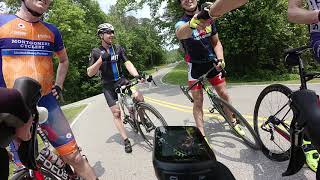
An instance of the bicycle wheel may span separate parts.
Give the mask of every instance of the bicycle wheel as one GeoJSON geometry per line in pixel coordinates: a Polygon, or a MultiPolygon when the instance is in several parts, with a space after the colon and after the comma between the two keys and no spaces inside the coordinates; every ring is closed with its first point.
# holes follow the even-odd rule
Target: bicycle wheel
{"type": "Polygon", "coordinates": [[[165,120],[161,114],[152,106],[149,104],[145,102],[138,102],[136,105],[137,112],[135,113],[137,114],[136,123],[138,129],[141,135],[144,139],[147,144],[152,148],[153,146],[154,135],[154,131],[156,127],[163,126],[167,126],[167,124],[165,120]]]}
{"type": "Polygon", "coordinates": [[[213,97],[209,96],[214,104],[214,106],[220,114],[224,118],[235,133],[236,135],[242,139],[246,144],[252,148],[257,150],[261,148],[260,142],[255,132],[251,126],[243,116],[230,104],[224,100],[220,98],[217,97],[213,97]],[[240,125],[242,130],[244,133],[244,135],[239,134],[238,131],[235,130],[233,122],[235,119],[239,125],[240,125]],[[225,111],[227,109],[228,109],[232,115],[232,117],[228,116],[227,115],[225,111]],[[230,118],[235,118],[233,119],[230,118]]]}
{"type": "Polygon", "coordinates": [[[291,122],[294,117],[294,112],[290,104],[290,95],[292,94],[292,90],[285,86],[280,84],[273,84],[266,87],[259,95],[255,105],[254,114],[253,121],[254,119],[254,128],[258,136],[262,143],[262,151],[269,159],[277,161],[285,161],[289,159],[291,146],[289,129],[291,122]]]}

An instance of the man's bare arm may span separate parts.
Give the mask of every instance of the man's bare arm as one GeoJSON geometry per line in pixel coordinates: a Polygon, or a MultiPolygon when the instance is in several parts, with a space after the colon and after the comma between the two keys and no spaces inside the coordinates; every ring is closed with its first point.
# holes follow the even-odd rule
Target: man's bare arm
{"type": "Polygon", "coordinates": [[[319,17],[318,19],[319,11],[320,10],[308,10],[303,8],[303,4],[302,0],[289,0],[288,5],[288,21],[295,23],[302,24],[310,24],[319,22],[319,17]]]}
{"type": "Polygon", "coordinates": [[[64,49],[56,53],[59,59],[59,63],[56,76],[56,80],[55,84],[62,88],[63,88],[63,84],[67,74],[69,65],[69,62],[67,54],[66,49],[64,49]]]}
{"type": "Polygon", "coordinates": [[[210,8],[210,14],[211,16],[216,18],[220,17],[226,13],[241,6],[247,2],[249,1],[247,0],[218,0],[214,2],[214,3],[210,8]]]}
{"type": "Polygon", "coordinates": [[[99,70],[101,65],[102,65],[103,61],[102,62],[102,57],[100,56],[99,58],[94,64],[87,68],[87,75],[90,77],[94,76],[95,75],[96,75],[99,70]]]}

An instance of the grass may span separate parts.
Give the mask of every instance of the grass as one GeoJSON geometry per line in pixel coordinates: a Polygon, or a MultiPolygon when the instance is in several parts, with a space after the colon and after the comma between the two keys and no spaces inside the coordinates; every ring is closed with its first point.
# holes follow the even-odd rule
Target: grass
{"type": "Polygon", "coordinates": [[[87,105],[85,104],[78,106],[65,109],[63,109],[64,114],[69,123],[71,123],[76,117],[87,105]]]}
{"type": "MultiPolygon", "coordinates": [[[[174,68],[167,74],[163,77],[163,82],[170,84],[179,85],[186,85],[187,83],[187,68],[188,70],[187,64],[182,61],[174,68]]],[[[269,84],[273,83],[292,84],[298,84],[300,83],[299,76],[296,74],[290,74],[289,76],[291,80],[277,81],[260,81],[250,82],[243,80],[231,80],[227,79],[227,83],[230,85],[250,85],[269,84]]],[[[314,79],[308,82],[309,83],[320,83],[320,79],[314,79]]]]}
{"type": "MultiPolygon", "coordinates": [[[[82,110],[88,105],[84,104],[79,106],[73,107],[72,107],[65,109],[62,110],[68,121],[70,123],[75,119],[80,112],[82,112],[82,110]]],[[[11,176],[13,172],[14,168],[14,167],[13,163],[10,163],[10,173],[9,171],[10,175],[8,176],[11,176]]],[[[38,137],[39,143],[39,145],[40,149],[44,147],[43,143],[40,138],[41,137],[38,137]]]]}
{"type": "Polygon", "coordinates": [[[186,63],[182,62],[181,62],[170,72],[163,77],[163,82],[170,84],[182,85],[186,85],[187,83],[187,70],[188,68],[186,63]]]}

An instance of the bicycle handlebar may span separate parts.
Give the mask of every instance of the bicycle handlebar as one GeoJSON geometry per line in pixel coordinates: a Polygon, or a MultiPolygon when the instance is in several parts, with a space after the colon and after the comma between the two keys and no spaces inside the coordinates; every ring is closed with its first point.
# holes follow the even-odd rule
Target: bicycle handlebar
{"type": "Polygon", "coordinates": [[[297,48],[293,48],[285,49],[284,52],[286,54],[293,53],[300,54],[304,51],[311,48],[310,45],[304,45],[306,46],[302,46],[297,48]]]}
{"type": "MultiPolygon", "coordinates": [[[[132,86],[134,86],[139,83],[139,79],[137,78],[136,77],[134,81],[129,83],[130,84],[120,86],[115,89],[116,92],[119,93],[117,92],[122,92],[127,89],[129,90],[132,86]]],[[[153,79],[151,75],[149,75],[147,79],[146,77],[147,82],[152,82],[157,86],[153,79]]],[[[145,79],[145,75],[140,76],[144,79],[145,79]]]]}

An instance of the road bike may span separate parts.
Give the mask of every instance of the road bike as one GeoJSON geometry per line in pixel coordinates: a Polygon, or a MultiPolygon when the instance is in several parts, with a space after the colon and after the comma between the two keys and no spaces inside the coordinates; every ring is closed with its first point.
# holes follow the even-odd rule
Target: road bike
{"type": "Polygon", "coordinates": [[[297,120],[299,109],[294,105],[293,94],[296,92],[303,90],[307,90],[307,82],[315,78],[320,78],[320,73],[316,72],[306,72],[304,67],[303,60],[299,57],[302,53],[311,48],[308,46],[301,46],[303,47],[285,50],[285,63],[290,66],[298,66],[300,79],[300,87],[298,91],[293,91],[288,87],[282,84],[272,84],[263,89],[256,102],[254,110],[254,128],[258,136],[262,143],[262,152],[270,159],[276,161],[285,161],[290,159],[290,151],[292,147],[292,143],[290,133],[292,133],[292,122],[297,120]]]}
{"type": "MultiPolygon", "coordinates": [[[[142,137],[145,141],[148,146],[153,147],[154,131],[156,127],[163,126],[168,126],[165,120],[158,110],[151,105],[145,102],[140,102],[136,100],[136,99],[132,97],[133,91],[134,86],[139,83],[139,79],[133,79],[129,84],[120,86],[115,89],[116,94],[117,93],[119,105],[121,110],[123,114],[123,124],[129,124],[134,132],[137,133],[139,132],[142,137]]],[[[149,82],[153,81],[152,76],[148,76],[147,81],[149,82]]]]}
{"type": "MultiPolygon", "coordinates": [[[[214,113],[216,111],[225,119],[235,134],[242,139],[248,145],[252,148],[255,149],[260,149],[260,143],[258,138],[256,134],[253,129],[247,121],[241,114],[240,112],[236,110],[233,106],[221,98],[211,90],[207,84],[205,82],[209,73],[214,70],[216,69],[216,65],[214,63],[214,67],[200,77],[189,87],[185,87],[181,85],[180,88],[190,101],[193,102],[193,100],[189,93],[188,93],[192,88],[198,84],[201,84],[203,89],[206,93],[207,94],[210,101],[211,106],[212,106],[209,110],[210,113],[214,113]],[[234,121],[239,125],[245,133],[244,135],[239,134],[237,130],[233,127],[235,126],[234,121]],[[232,114],[232,118],[231,116],[227,114],[226,110],[227,110],[232,114]]],[[[222,68],[221,73],[225,76],[225,72],[222,68]]]]}

